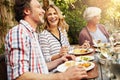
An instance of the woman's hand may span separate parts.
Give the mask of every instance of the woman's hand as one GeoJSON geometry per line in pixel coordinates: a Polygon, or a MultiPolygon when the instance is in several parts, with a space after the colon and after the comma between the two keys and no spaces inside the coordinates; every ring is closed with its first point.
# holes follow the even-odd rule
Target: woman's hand
{"type": "Polygon", "coordinates": [[[67,46],[62,46],[60,50],[59,54],[62,58],[62,56],[67,54],[69,50],[67,46]]]}
{"type": "Polygon", "coordinates": [[[65,54],[67,55],[62,56],[61,58],[62,62],[65,62],[71,60],[75,60],[76,57],[73,55],[65,54]]]}
{"type": "Polygon", "coordinates": [[[85,41],[81,47],[84,48],[90,48],[90,46],[89,41],[85,40],[85,41]]]}

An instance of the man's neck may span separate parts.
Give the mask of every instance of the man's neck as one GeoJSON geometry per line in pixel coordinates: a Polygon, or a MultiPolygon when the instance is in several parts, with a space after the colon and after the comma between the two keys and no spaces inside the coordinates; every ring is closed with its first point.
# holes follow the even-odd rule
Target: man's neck
{"type": "Polygon", "coordinates": [[[32,20],[29,18],[30,19],[25,18],[24,20],[28,22],[30,24],[32,28],[36,30],[37,26],[37,23],[36,23],[32,20]]]}

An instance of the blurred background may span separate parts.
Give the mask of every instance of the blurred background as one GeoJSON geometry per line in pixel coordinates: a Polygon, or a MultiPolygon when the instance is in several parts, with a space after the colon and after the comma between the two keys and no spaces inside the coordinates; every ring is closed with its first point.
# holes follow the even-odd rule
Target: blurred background
{"type": "MultiPolygon", "coordinates": [[[[69,37],[70,44],[78,44],[78,39],[79,33],[81,30],[86,24],[85,19],[84,21],[82,14],[83,16],[83,12],[86,7],[90,6],[94,6],[98,7],[102,9],[101,22],[101,23],[105,25],[105,27],[111,34],[117,31],[118,33],[120,30],[119,31],[120,27],[120,0],[40,0],[38,1],[42,2],[44,10],[49,4],[54,4],[58,6],[62,12],[62,13],[64,16],[66,21],[69,25],[68,37],[69,37]]],[[[12,28],[17,23],[14,18],[13,8],[14,0],[0,0],[0,54],[4,53],[4,41],[6,34],[10,28],[12,28]]],[[[40,27],[39,28],[40,31],[44,28],[40,27]]]]}

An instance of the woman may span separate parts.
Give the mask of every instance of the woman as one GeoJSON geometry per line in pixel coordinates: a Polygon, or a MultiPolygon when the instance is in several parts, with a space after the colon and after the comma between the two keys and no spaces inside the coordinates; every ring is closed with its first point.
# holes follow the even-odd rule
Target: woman
{"type": "Polygon", "coordinates": [[[86,10],[84,12],[83,16],[84,18],[87,22],[86,28],[85,26],[81,31],[79,35],[79,43],[80,45],[84,43],[85,40],[89,41],[89,42],[91,46],[94,45],[93,42],[93,40],[99,40],[104,43],[110,42],[109,41],[109,33],[105,30],[104,25],[100,24],[99,23],[101,16],[101,9],[97,7],[90,7],[86,8],[86,10]]]}
{"type": "Polygon", "coordinates": [[[70,47],[69,41],[68,40],[66,31],[68,30],[68,25],[65,21],[63,16],[62,15],[60,10],[54,5],[49,5],[46,10],[45,15],[45,30],[41,33],[40,33],[39,37],[39,41],[44,55],[47,63],[48,62],[49,62],[62,57],[63,55],[67,54],[70,47]]]}

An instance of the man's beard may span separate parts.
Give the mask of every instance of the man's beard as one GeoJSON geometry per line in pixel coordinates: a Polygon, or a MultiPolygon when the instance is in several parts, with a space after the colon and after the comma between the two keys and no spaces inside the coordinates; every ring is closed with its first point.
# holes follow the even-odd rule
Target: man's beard
{"type": "Polygon", "coordinates": [[[40,20],[38,24],[39,26],[43,25],[45,21],[44,22],[44,18],[39,18],[40,20]]]}

